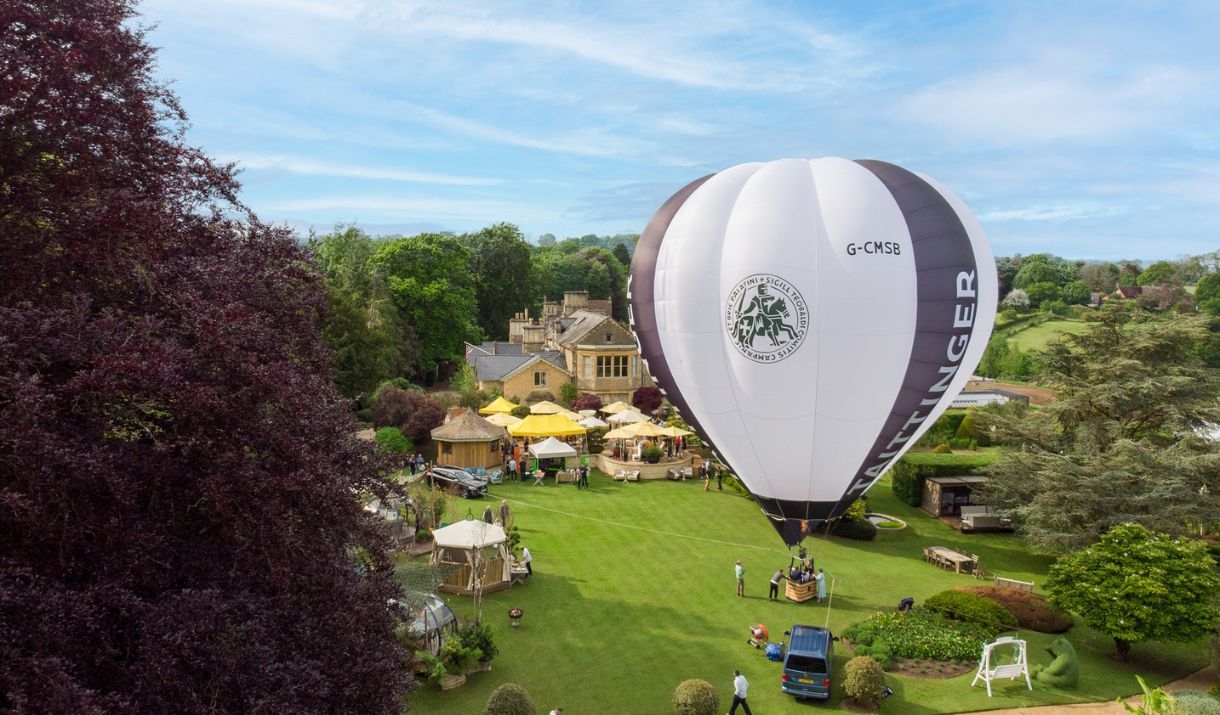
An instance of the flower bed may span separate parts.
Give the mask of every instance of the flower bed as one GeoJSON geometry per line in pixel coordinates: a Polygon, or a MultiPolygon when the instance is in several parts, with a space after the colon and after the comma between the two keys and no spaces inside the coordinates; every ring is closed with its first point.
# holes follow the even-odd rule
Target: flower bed
{"type": "Polygon", "coordinates": [[[878,614],[864,621],[853,624],[842,634],[857,645],[857,652],[867,651],[885,665],[890,664],[897,658],[946,661],[975,661],[991,636],[990,630],[975,624],[951,620],[939,614],[922,609],[916,609],[908,613],[888,612],[878,614]]]}

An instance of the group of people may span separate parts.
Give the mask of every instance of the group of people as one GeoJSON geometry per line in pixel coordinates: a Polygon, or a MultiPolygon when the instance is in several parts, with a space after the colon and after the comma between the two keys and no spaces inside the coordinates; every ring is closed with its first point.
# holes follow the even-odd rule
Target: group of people
{"type": "Polygon", "coordinates": [[[417,473],[423,471],[426,465],[426,461],[420,452],[408,457],[406,461],[406,464],[412,475],[417,473]]]}
{"type": "Polygon", "coordinates": [[[715,478],[717,490],[722,490],[723,471],[718,469],[709,458],[703,462],[699,469],[699,473],[704,482],[704,491],[710,491],[711,480],[715,478]]]}
{"type": "MultiPolygon", "coordinates": [[[[814,569],[812,557],[793,564],[789,569],[780,568],[776,571],[769,583],[769,600],[779,600],[779,585],[786,578],[794,583],[803,584],[817,582],[817,601],[825,600],[826,594],[825,574],[823,569],[814,569]]],[[[736,560],[734,568],[736,583],[736,595],[744,598],[744,576],[745,570],[741,560],[736,560]]]]}

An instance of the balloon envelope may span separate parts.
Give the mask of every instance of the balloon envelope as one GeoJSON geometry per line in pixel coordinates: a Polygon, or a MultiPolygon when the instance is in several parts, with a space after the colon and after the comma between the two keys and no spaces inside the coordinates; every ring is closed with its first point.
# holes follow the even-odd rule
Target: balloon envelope
{"type": "Polygon", "coordinates": [[[649,371],[668,398],[749,489],[788,545],[798,543],[814,522],[838,516],[926,431],[968,380],[987,343],[995,313],[997,289],[994,261],[979,224],[959,198],[934,181],[885,162],[824,158],[739,165],[691,183],[668,200],[642,233],[632,264],[629,291],[632,325],[649,371]]]}

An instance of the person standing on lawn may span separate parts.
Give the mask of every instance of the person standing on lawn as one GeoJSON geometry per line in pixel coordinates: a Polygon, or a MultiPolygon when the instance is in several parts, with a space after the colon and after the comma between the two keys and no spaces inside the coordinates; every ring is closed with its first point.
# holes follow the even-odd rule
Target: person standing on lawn
{"type": "Polygon", "coordinates": [[[826,588],[824,571],[819,568],[816,575],[817,591],[817,598],[819,602],[824,601],[826,597],[826,588]]]}
{"type": "Polygon", "coordinates": [[[784,578],[784,572],[782,568],[777,570],[770,581],[769,588],[769,600],[778,600],[778,594],[779,584],[784,578]]]}
{"type": "Polygon", "coordinates": [[[522,561],[527,569],[527,574],[532,576],[532,557],[528,547],[522,546],[522,561]]]}
{"type": "Polygon", "coordinates": [[[749,683],[739,670],[734,670],[734,675],[733,686],[734,692],[731,707],[729,711],[729,715],[734,715],[739,705],[743,708],[745,715],[752,715],[751,710],[747,702],[747,694],[749,683]]]}
{"type": "Polygon", "coordinates": [[[744,569],[741,560],[737,560],[735,566],[736,592],[737,596],[742,597],[744,596],[744,569]]]}

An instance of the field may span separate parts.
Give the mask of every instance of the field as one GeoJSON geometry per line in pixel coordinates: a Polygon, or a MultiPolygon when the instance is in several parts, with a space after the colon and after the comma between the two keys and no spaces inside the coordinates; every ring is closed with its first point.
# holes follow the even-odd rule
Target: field
{"type": "MultiPolygon", "coordinates": [[[[727,711],[732,670],[739,667],[751,683],[750,704],[760,712],[792,712],[797,706],[779,691],[779,666],[746,644],[748,625],[762,621],[777,640],[792,623],[827,625],[836,632],[911,595],[919,603],[940,590],[978,583],[974,578],[937,569],[921,561],[922,547],[937,544],[980,555],[990,574],[1040,582],[1050,559],[1028,554],[1015,536],[1003,534],[963,535],[895,499],[884,482],[869,492],[870,508],[909,521],[908,529],[881,533],[873,543],[814,537],[804,543],[833,582],[831,604],[771,602],[766,598],[769,575],[789,562],[790,554],[750,500],[725,492],[704,493],[701,481],[621,484],[595,472],[587,492],[564,486],[493,485],[490,501],[454,500],[450,519],[480,514],[485,503],[507,499],[534,559],[535,574],[526,584],[485,597],[484,618],[493,626],[500,651],[489,672],[471,674],[464,686],[446,693],[427,683],[411,697],[411,713],[478,713],[497,684],[511,680],[527,688],[542,713],[561,705],[569,713],[667,713],[674,687],[686,678],[704,678],[719,688],[727,711]],[[732,570],[736,558],[746,566],[746,598],[735,597],[732,570]],[[515,606],[525,611],[521,628],[509,628],[506,611],[515,606]]],[[[973,673],[942,679],[886,675],[894,693],[883,710],[921,715],[1109,699],[1136,691],[1135,673],[1160,684],[1206,665],[1205,650],[1197,645],[1150,643],[1134,646],[1131,665],[1120,666],[1111,661],[1112,642],[1079,624],[1068,633],[1081,658],[1082,683],[1077,691],[1057,691],[1002,682],[989,700],[982,687],[970,688],[973,673]]],[[[1021,632],[1030,642],[1031,663],[1050,661],[1044,650],[1053,636],[1021,632]]],[[[461,617],[472,616],[470,598],[445,597],[461,617]]],[[[830,703],[810,707],[839,712],[840,687],[830,703]]],[[[849,656],[841,646],[834,661],[839,670],[849,656]]]]}
{"type": "Polygon", "coordinates": [[[1042,350],[1052,338],[1062,333],[1080,334],[1089,328],[1089,324],[1084,322],[1064,320],[1049,320],[1029,327],[1016,333],[1009,338],[1009,342],[1019,347],[1021,351],[1026,353],[1037,350],[1042,350]]]}

